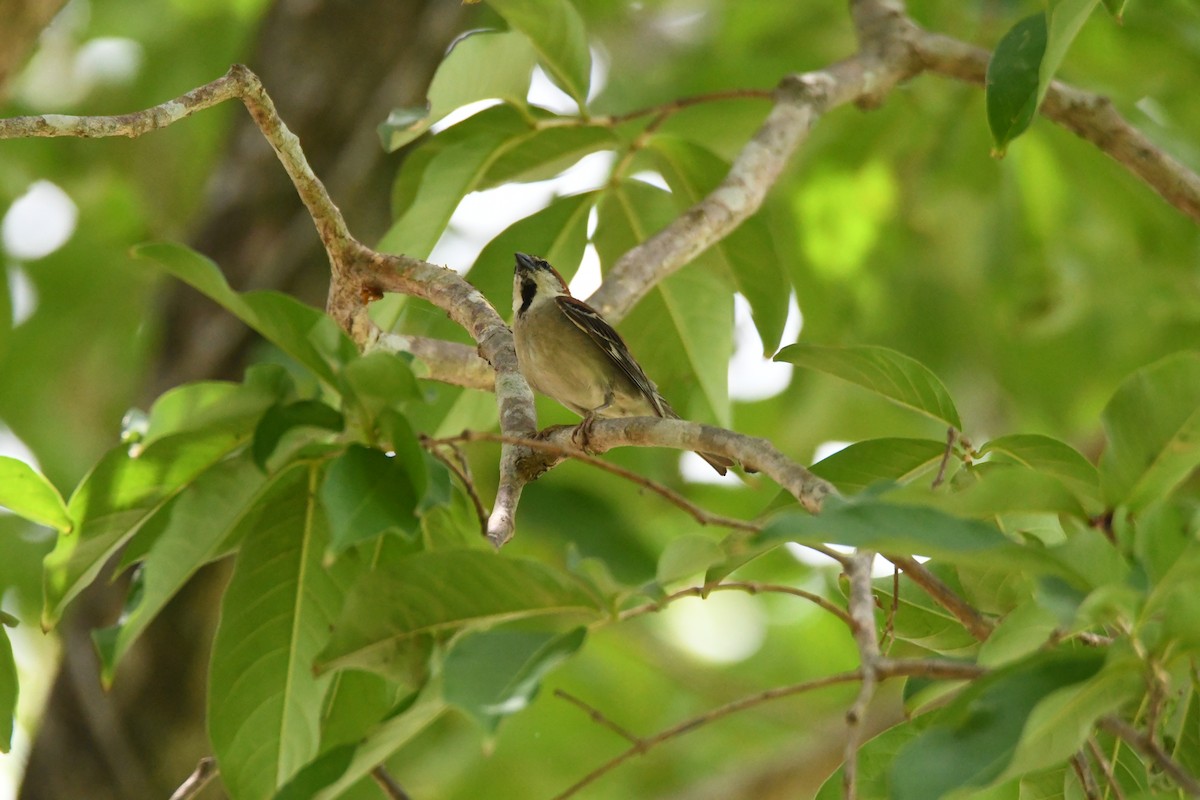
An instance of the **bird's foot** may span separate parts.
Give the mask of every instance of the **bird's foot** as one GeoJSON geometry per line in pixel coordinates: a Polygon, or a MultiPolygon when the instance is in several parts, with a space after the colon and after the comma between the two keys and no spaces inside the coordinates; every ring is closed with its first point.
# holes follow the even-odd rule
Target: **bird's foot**
{"type": "Polygon", "coordinates": [[[584,418],[576,427],[572,435],[572,442],[587,454],[594,455],[589,445],[596,417],[594,413],[589,413],[584,418]]]}

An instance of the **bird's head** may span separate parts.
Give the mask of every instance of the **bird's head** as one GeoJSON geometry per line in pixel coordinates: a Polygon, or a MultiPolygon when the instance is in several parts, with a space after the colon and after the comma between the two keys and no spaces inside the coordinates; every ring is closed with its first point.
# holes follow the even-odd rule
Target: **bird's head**
{"type": "Polygon", "coordinates": [[[517,252],[515,256],[516,264],[514,272],[513,305],[514,314],[519,316],[532,307],[562,295],[570,296],[569,290],[561,275],[544,259],[517,252]]]}

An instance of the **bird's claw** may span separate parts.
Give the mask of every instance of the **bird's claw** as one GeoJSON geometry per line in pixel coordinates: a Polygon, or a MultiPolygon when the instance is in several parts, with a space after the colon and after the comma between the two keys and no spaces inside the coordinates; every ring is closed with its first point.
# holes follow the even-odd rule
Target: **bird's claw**
{"type": "Polygon", "coordinates": [[[576,427],[572,435],[572,442],[587,454],[594,455],[589,445],[592,432],[596,417],[592,414],[588,414],[576,427]]]}

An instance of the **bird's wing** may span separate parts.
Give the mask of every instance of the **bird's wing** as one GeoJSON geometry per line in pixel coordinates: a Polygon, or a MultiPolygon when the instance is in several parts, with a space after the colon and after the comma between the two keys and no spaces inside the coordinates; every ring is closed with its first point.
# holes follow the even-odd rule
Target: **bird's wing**
{"type": "Polygon", "coordinates": [[[633,357],[617,331],[596,311],[584,302],[565,294],[555,298],[563,314],[593,341],[648,400],[660,417],[676,417],[675,413],[633,357]]]}

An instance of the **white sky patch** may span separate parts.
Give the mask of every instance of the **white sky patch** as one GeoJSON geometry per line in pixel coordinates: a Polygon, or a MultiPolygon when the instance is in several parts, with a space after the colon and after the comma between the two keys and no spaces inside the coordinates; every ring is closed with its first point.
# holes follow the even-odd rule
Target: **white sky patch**
{"type": "Polygon", "coordinates": [[[705,599],[685,598],[670,604],[660,616],[666,626],[670,640],[682,650],[700,659],[715,663],[735,663],[753,656],[760,648],[765,640],[767,623],[765,614],[757,599],[738,592],[715,592],[705,599]]]}
{"type": "MultiPolygon", "coordinates": [[[[738,292],[734,297],[734,353],[729,365],[728,380],[731,400],[747,402],[763,400],[779,394],[789,385],[794,371],[793,365],[780,362],[774,362],[763,356],[764,346],[753,323],[749,302],[738,292]]],[[[786,344],[796,341],[802,328],[803,320],[794,292],[789,298],[788,313],[781,341],[786,344]]]]}
{"type": "Polygon", "coordinates": [[[76,53],[74,67],[76,78],[80,83],[90,87],[104,85],[121,85],[130,83],[137,75],[141,67],[143,59],[143,50],[141,45],[133,39],[121,37],[98,37],[85,42],[76,53]]]}
{"type": "Polygon", "coordinates": [[[594,246],[590,242],[585,248],[583,257],[578,270],[569,283],[569,288],[572,295],[578,298],[588,298],[600,285],[602,280],[600,259],[594,246]]]}
{"type": "Polygon", "coordinates": [[[35,456],[25,443],[6,426],[0,423],[0,456],[6,456],[24,462],[40,472],[40,466],[35,456]]]}
{"type": "MultiPolygon", "coordinates": [[[[541,66],[537,65],[534,69],[527,98],[527,103],[564,115],[578,115],[579,108],[575,100],[553,83],[541,66]]],[[[605,87],[609,70],[609,57],[603,50],[593,47],[591,51],[592,62],[589,82],[588,101],[593,100],[605,87]]]]}
{"type": "Polygon", "coordinates": [[[432,125],[429,130],[434,134],[438,133],[488,108],[503,103],[498,99],[484,99],[459,107],[432,125]]]}
{"type": "Polygon", "coordinates": [[[78,207],[62,189],[50,181],[40,180],[33,183],[26,192],[15,200],[5,214],[0,227],[0,237],[7,253],[20,260],[35,260],[46,256],[58,249],[70,238],[75,229],[78,217],[78,207]]]}
{"type": "Polygon", "coordinates": [[[853,442],[834,440],[830,440],[818,444],[814,452],[812,463],[817,463],[842,450],[850,446],[853,442]]]}
{"type": "MultiPolygon", "coordinates": [[[[784,544],[788,553],[801,563],[807,564],[815,567],[824,567],[835,566],[839,563],[831,558],[808,547],[792,542],[788,542],[784,544]]],[[[880,556],[876,555],[872,563],[872,578],[892,576],[895,568],[890,562],[880,556]]],[[[826,547],[837,552],[848,554],[853,553],[854,548],[827,543],[826,547]]],[[[928,559],[914,555],[915,560],[923,561],[928,559]]]]}
{"type": "Polygon", "coordinates": [[[601,187],[608,179],[615,156],[609,151],[589,154],[563,173],[549,180],[530,183],[514,183],[470,194],[462,200],[454,213],[446,230],[427,259],[434,263],[445,264],[462,273],[472,265],[487,242],[515,222],[545,207],[554,197],[582,192],[601,187]]]}
{"type": "Polygon", "coordinates": [[[12,323],[15,328],[31,317],[37,308],[39,299],[36,287],[25,270],[16,264],[8,266],[8,283],[12,313],[12,323]]]}
{"type": "Polygon", "coordinates": [[[667,183],[660,173],[650,170],[644,170],[631,175],[630,179],[639,181],[666,191],[671,191],[667,183]]]}
{"type": "Polygon", "coordinates": [[[710,464],[705,461],[698,455],[692,452],[682,452],[679,458],[679,467],[682,478],[686,481],[691,483],[717,485],[724,485],[733,487],[742,485],[744,481],[732,468],[723,476],[719,475],[710,464]]]}

